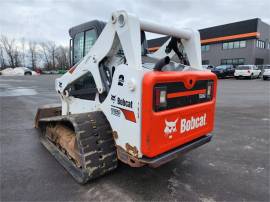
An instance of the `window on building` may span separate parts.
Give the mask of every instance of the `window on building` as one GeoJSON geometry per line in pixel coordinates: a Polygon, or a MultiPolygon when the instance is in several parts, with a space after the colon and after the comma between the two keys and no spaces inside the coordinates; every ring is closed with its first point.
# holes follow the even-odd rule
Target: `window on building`
{"type": "Polygon", "coordinates": [[[232,62],[232,64],[237,65],[238,63],[238,59],[233,59],[232,62]]]}
{"type": "Polygon", "coordinates": [[[240,41],[235,41],[234,44],[234,48],[240,48],[240,41]]]}
{"type": "Polygon", "coordinates": [[[234,45],[234,42],[229,42],[228,45],[228,49],[233,49],[234,45]]]}
{"type": "Polygon", "coordinates": [[[265,47],[265,42],[261,40],[257,40],[256,42],[256,46],[257,48],[261,48],[264,49],[265,47]]]}
{"type": "Polygon", "coordinates": [[[245,63],[245,59],[241,58],[238,59],[238,64],[241,65],[243,65],[245,63]]]}
{"type": "Polygon", "coordinates": [[[73,44],[74,50],[74,54],[73,52],[74,58],[74,63],[77,63],[83,56],[84,39],[84,33],[83,32],[76,34],[76,35],[74,39],[74,46],[73,44]]]}
{"type": "Polygon", "coordinates": [[[246,41],[240,41],[240,48],[245,48],[246,46],[246,41]]]}
{"type": "Polygon", "coordinates": [[[95,42],[97,37],[96,35],[96,31],[93,29],[91,30],[89,30],[85,32],[85,50],[84,55],[86,55],[92,47],[93,46],[95,42]]]}
{"type": "Polygon", "coordinates": [[[201,51],[204,52],[205,51],[209,51],[210,47],[210,45],[202,45],[201,47],[201,51]]]}
{"type": "Polygon", "coordinates": [[[223,49],[230,49],[241,48],[245,48],[246,46],[246,41],[235,41],[233,42],[224,42],[222,46],[223,49]]]}
{"type": "Polygon", "coordinates": [[[227,59],[227,64],[232,64],[232,61],[234,60],[230,59],[227,59]]]}
{"type": "Polygon", "coordinates": [[[233,59],[222,59],[221,61],[221,65],[232,65],[230,64],[236,65],[240,65],[244,64],[245,60],[244,58],[235,58],[233,59]]]}
{"type": "Polygon", "coordinates": [[[264,63],[264,59],[262,58],[255,58],[255,65],[263,65],[264,63]]]}
{"type": "Polygon", "coordinates": [[[209,60],[202,60],[202,65],[208,65],[209,64],[209,60]]]}

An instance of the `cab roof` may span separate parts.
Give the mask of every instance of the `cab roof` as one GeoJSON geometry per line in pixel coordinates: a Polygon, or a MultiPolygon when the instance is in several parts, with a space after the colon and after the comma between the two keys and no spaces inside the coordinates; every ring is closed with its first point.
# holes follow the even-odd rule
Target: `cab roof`
{"type": "Polygon", "coordinates": [[[69,29],[69,34],[71,38],[74,38],[77,33],[83,32],[91,29],[95,29],[97,31],[97,35],[99,36],[106,24],[105,22],[97,20],[92,20],[94,21],[90,21],[80,24],[69,29]]]}

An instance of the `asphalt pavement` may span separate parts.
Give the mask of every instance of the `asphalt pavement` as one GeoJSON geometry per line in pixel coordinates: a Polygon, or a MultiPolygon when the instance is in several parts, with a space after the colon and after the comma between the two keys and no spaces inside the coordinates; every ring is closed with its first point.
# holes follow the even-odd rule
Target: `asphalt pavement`
{"type": "Polygon", "coordinates": [[[60,101],[54,89],[54,81],[57,76],[51,75],[41,75],[43,76],[0,77],[0,146],[1,201],[145,201],[201,201],[205,202],[222,201],[270,201],[269,173],[270,161],[270,117],[269,113],[270,105],[270,81],[254,80],[239,80],[229,79],[219,80],[214,136],[211,142],[187,154],[156,169],[146,167],[138,168],[132,168],[126,165],[122,164],[112,173],[91,182],[83,186],[76,183],[73,179],[39,142],[38,131],[33,128],[34,118],[37,107],[44,104],[56,103],[60,101]]]}

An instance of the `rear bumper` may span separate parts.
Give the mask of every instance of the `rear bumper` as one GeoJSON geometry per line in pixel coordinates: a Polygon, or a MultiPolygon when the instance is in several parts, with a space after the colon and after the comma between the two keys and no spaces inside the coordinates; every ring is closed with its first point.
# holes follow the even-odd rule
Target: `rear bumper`
{"type": "Polygon", "coordinates": [[[251,75],[235,75],[235,77],[251,77],[251,75]]]}
{"type": "Polygon", "coordinates": [[[217,75],[215,76],[223,76],[224,74],[225,73],[215,72],[211,72],[217,75]]]}
{"type": "Polygon", "coordinates": [[[244,73],[237,73],[233,75],[236,77],[248,77],[252,76],[251,72],[250,74],[244,73]]]}
{"type": "Polygon", "coordinates": [[[220,73],[222,72],[214,72],[212,73],[216,74],[217,77],[228,77],[226,76],[230,77],[228,76],[234,76],[230,74],[231,73],[225,72],[220,73]]]}
{"type": "Polygon", "coordinates": [[[134,157],[126,152],[125,150],[120,147],[117,148],[117,151],[118,159],[125,163],[130,165],[132,167],[140,167],[146,165],[150,166],[151,167],[158,167],[182,155],[209,142],[211,141],[212,136],[213,135],[210,134],[203,136],[185,144],[178,147],[174,149],[159,155],[153,158],[144,157],[139,159],[134,157]]]}

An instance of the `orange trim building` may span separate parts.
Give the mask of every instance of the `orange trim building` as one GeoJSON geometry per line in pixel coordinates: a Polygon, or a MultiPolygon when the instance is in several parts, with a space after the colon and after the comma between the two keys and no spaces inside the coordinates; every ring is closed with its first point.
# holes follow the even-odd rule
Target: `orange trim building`
{"type": "MultiPolygon", "coordinates": [[[[243,64],[270,64],[270,26],[262,21],[258,18],[253,19],[207,28],[199,30],[201,35],[202,55],[202,63],[211,65],[216,66],[223,64],[232,64],[236,65],[243,64]]],[[[152,52],[156,51],[160,46],[166,42],[169,38],[168,36],[160,38],[149,40],[148,43],[148,50],[152,52]]]]}

